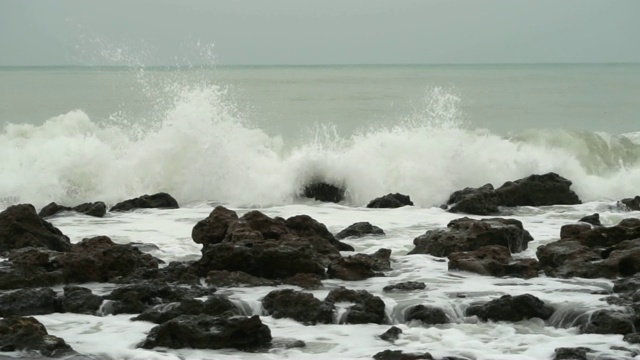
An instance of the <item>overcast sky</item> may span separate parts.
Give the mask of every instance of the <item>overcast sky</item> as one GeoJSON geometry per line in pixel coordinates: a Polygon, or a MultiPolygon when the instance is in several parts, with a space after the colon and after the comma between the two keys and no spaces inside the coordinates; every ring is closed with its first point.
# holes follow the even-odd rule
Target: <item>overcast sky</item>
{"type": "Polygon", "coordinates": [[[144,65],[214,64],[373,64],[606,62],[640,62],[640,0],[273,0],[158,0],[148,1],[114,0],[97,1],[87,0],[0,0],[0,65],[99,65],[103,64],[144,65]]]}

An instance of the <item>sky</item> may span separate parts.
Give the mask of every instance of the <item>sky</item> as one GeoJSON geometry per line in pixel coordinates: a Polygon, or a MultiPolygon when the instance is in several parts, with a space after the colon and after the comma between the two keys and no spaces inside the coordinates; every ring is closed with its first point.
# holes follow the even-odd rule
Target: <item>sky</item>
{"type": "Polygon", "coordinates": [[[220,65],[401,64],[547,63],[597,63],[640,62],[640,0],[205,0],[104,0],[0,0],[0,66],[65,65],[152,65],[216,64],[220,65]]]}

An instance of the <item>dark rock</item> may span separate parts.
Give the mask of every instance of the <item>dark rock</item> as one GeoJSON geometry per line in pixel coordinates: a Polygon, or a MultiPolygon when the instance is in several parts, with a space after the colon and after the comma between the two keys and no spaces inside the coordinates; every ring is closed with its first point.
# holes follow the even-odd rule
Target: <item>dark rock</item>
{"type": "Polygon", "coordinates": [[[595,226],[600,226],[602,225],[600,221],[599,215],[598,213],[594,213],[594,214],[582,217],[579,221],[582,222],[588,223],[595,226]]]}
{"type": "Polygon", "coordinates": [[[375,271],[386,271],[391,270],[390,265],[390,258],[391,250],[387,249],[381,249],[372,255],[362,254],[358,254],[347,257],[339,258],[331,262],[327,270],[327,274],[329,278],[336,278],[351,281],[363,280],[371,277],[383,275],[375,271]]]}
{"type": "Polygon", "coordinates": [[[576,223],[572,224],[567,224],[562,226],[560,232],[560,239],[569,239],[582,236],[592,230],[593,226],[587,223],[576,223]]]}
{"type": "Polygon", "coordinates": [[[450,319],[442,309],[436,307],[425,305],[417,305],[406,310],[405,316],[405,321],[419,320],[428,325],[443,324],[450,323],[450,319]]]}
{"type": "Polygon", "coordinates": [[[351,290],[341,287],[330,292],[325,299],[326,302],[333,304],[337,302],[351,302],[355,304],[350,306],[341,319],[338,319],[339,323],[362,324],[371,323],[382,324],[386,322],[385,313],[385,305],[381,298],[373,295],[365,290],[351,290]]]}
{"type": "Polygon", "coordinates": [[[585,347],[577,347],[575,348],[556,348],[554,351],[554,355],[553,360],[588,360],[587,353],[594,351],[590,349],[585,347]]]}
{"type": "Polygon", "coordinates": [[[376,360],[434,360],[431,354],[427,352],[421,354],[409,353],[404,353],[400,350],[385,350],[378,353],[372,357],[376,360]]]}
{"type": "Polygon", "coordinates": [[[551,307],[545,305],[543,301],[532,295],[527,294],[517,296],[505,295],[499,298],[480,305],[471,305],[466,311],[467,316],[477,315],[481,320],[504,321],[511,321],[513,322],[531,318],[539,318],[545,320],[549,319],[554,311],[551,307]]]}
{"type": "Polygon", "coordinates": [[[631,333],[624,335],[624,336],[623,340],[631,344],[640,344],[640,333],[631,333]]]}
{"type": "Polygon", "coordinates": [[[355,251],[352,246],[339,241],[334,236],[327,228],[326,226],[307,215],[299,215],[288,218],[285,222],[286,227],[299,237],[308,241],[316,248],[316,251],[326,255],[333,255],[333,249],[323,250],[327,246],[322,243],[326,241],[339,251],[355,251]],[[322,239],[322,241],[313,240],[316,238],[322,239]],[[315,245],[314,243],[323,244],[322,246],[315,245]]]}
{"type": "Polygon", "coordinates": [[[560,205],[571,205],[580,204],[581,202],[577,195],[570,188],[572,182],[562,177],[555,173],[551,172],[543,175],[531,175],[528,177],[511,182],[507,182],[494,191],[498,198],[498,204],[502,206],[537,206],[560,205]]]}
{"type": "Polygon", "coordinates": [[[41,209],[38,215],[43,218],[52,216],[60,212],[67,211],[73,211],[87,215],[95,217],[103,217],[106,213],[107,208],[104,202],[85,203],[74,207],[73,208],[56,204],[54,201],[41,209]]]}
{"type": "Polygon", "coordinates": [[[62,300],[62,308],[64,312],[83,314],[95,314],[100,307],[103,301],[102,297],[97,295],[93,294],[91,290],[86,288],[70,285],[64,286],[64,294],[62,300]]]}
{"type": "Polygon", "coordinates": [[[498,245],[492,246],[486,246],[473,251],[452,253],[449,257],[448,270],[459,270],[472,272],[480,274],[499,277],[510,276],[525,278],[538,277],[539,265],[536,259],[525,259],[516,261],[512,261],[511,255],[509,251],[506,247],[498,245]]]}
{"type": "Polygon", "coordinates": [[[58,205],[57,203],[53,202],[52,202],[42,208],[38,213],[38,217],[39,216],[43,218],[52,216],[58,213],[58,212],[67,211],[72,211],[72,208],[65,206],[58,205]]]}
{"type": "Polygon", "coordinates": [[[176,349],[184,348],[205,349],[235,348],[241,350],[252,350],[268,346],[272,339],[270,330],[267,325],[263,324],[258,316],[248,317],[233,317],[229,318],[198,315],[182,315],[153,328],[149,333],[146,339],[139,347],[148,349],[159,347],[164,347],[176,349]]]}
{"type": "Polygon", "coordinates": [[[280,283],[277,281],[253,276],[241,271],[230,272],[225,270],[212,270],[207,274],[206,283],[211,286],[224,287],[234,287],[247,286],[251,287],[260,286],[275,286],[280,283]]]}
{"type": "Polygon", "coordinates": [[[447,229],[429,230],[424,234],[414,239],[413,243],[416,247],[407,254],[428,254],[441,257],[447,256],[454,252],[469,251],[475,250],[487,245],[501,245],[507,247],[513,254],[527,249],[528,242],[533,240],[529,232],[524,229],[520,221],[513,219],[492,218],[488,219],[476,220],[465,217],[451,221],[447,226],[447,229]]]}
{"type": "Polygon", "coordinates": [[[49,288],[40,288],[36,289],[21,289],[14,291],[5,293],[0,295],[0,317],[20,316],[49,314],[59,311],[59,305],[56,292],[49,288]]]}
{"type": "Polygon", "coordinates": [[[368,222],[359,222],[351,225],[341,231],[335,235],[336,239],[342,239],[350,237],[362,237],[368,235],[385,235],[384,231],[380,227],[375,226],[368,222]]]}
{"type": "Polygon", "coordinates": [[[45,327],[33,317],[20,317],[12,316],[0,320],[0,351],[38,351],[43,355],[49,357],[58,357],[73,354],[73,349],[62,339],[53,335],[49,335],[45,327]]]}
{"type": "Polygon", "coordinates": [[[44,287],[51,286],[65,282],[65,275],[60,265],[56,262],[56,257],[62,253],[49,250],[29,247],[15,250],[9,253],[8,261],[3,262],[0,268],[0,289],[4,290],[31,287],[44,287]]]}
{"type": "Polygon", "coordinates": [[[385,286],[383,289],[384,292],[390,292],[407,291],[422,290],[426,289],[426,285],[424,282],[420,282],[408,281],[409,282],[404,282],[396,284],[390,285],[385,286]]]}
{"type": "Polygon", "coordinates": [[[212,210],[208,217],[198,222],[194,227],[192,231],[192,239],[199,244],[203,244],[205,248],[210,244],[216,244],[222,242],[226,235],[229,225],[238,221],[238,217],[235,212],[222,206],[218,206],[212,210]]]}
{"type": "Polygon", "coordinates": [[[634,324],[633,322],[635,317],[633,315],[605,309],[603,310],[598,310],[592,313],[588,320],[588,322],[580,327],[580,333],[587,334],[589,333],[594,334],[619,334],[624,335],[635,332],[634,324]]]}
{"type": "Polygon", "coordinates": [[[134,313],[141,313],[157,305],[179,302],[191,298],[207,296],[211,295],[215,290],[199,287],[191,287],[171,286],[164,284],[159,284],[148,283],[144,284],[139,284],[129,285],[115,289],[108,295],[105,298],[111,301],[107,309],[103,308],[103,312],[109,314],[134,313]]]}
{"type": "Polygon", "coordinates": [[[283,280],[282,279],[282,283],[290,285],[298,286],[304,289],[309,289],[309,290],[322,288],[323,286],[320,276],[313,274],[308,274],[300,273],[292,276],[283,280]]]}
{"type": "Polygon", "coordinates": [[[498,213],[498,198],[491,184],[486,184],[479,188],[467,188],[454,192],[450,197],[446,205],[455,204],[447,211],[454,213],[463,213],[479,215],[489,215],[498,213]]]}
{"type": "Polygon", "coordinates": [[[393,194],[391,193],[375,199],[370,202],[367,206],[367,208],[397,208],[405,206],[412,206],[414,205],[409,196],[397,193],[393,194]]]}
{"type": "Polygon", "coordinates": [[[182,315],[203,315],[228,317],[240,314],[240,310],[225,296],[221,295],[213,295],[204,302],[200,300],[187,298],[179,302],[170,303],[157,305],[151,308],[146,310],[131,320],[145,321],[149,321],[154,323],[161,324],[182,315]]]}
{"type": "Polygon", "coordinates": [[[633,198],[626,198],[619,201],[619,204],[622,204],[627,210],[632,211],[640,211],[640,196],[636,196],[633,198]]]}
{"type": "Polygon", "coordinates": [[[614,293],[633,293],[640,289],[640,273],[639,273],[627,278],[618,279],[613,281],[614,285],[612,289],[614,293]]]}
{"type": "Polygon", "coordinates": [[[64,252],[70,250],[71,244],[68,238],[59,230],[49,223],[38,216],[33,206],[29,204],[12,205],[2,212],[0,212],[0,253],[6,252],[10,250],[31,247],[42,248],[64,252]]]}
{"type": "Polygon", "coordinates": [[[303,192],[303,196],[309,198],[324,202],[332,202],[337,203],[344,200],[345,190],[344,186],[338,186],[330,184],[323,182],[312,182],[304,187],[303,192]]]}
{"type": "Polygon", "coordinates": [[[314,325],[318,323],[332,324],[333,320],[333,315],[334,307],[332,303],[323,302],[316,298],[311,294],[297,291],[290,289],[275,290],[266,295],[262,301],[263,308],[267,315],[271,315],[275,318],[290,318],[306,325],[314,325]]]}
{"type": "Polygon", "coordinates": [[[137,209],[147,208],[170,209],[175,209],[179,208],[178,202],[170,195],[166,193],[157,193],[152,195],[144,195],[137,198],[126,200],[115,205],[109,211],[113,212],[120,211],[129,211],[137,209]]]}
{"type": "Polygon", "coordinates": [[[392,343],[396,340],[399,339],[400,334],[404,333],[401,329],[395,326],[393,326],[379,336],[380,338],[381,339],[392,343]]]}

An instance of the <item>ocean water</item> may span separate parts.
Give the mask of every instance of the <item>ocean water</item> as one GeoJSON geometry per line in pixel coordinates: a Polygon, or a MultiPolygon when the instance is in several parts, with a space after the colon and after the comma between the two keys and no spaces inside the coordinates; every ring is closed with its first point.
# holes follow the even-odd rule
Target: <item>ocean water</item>
{"type": "MultiPolygon", "coordinates": [[[[460,356],[472,359],[551,359],[555,347],[584,346],[594,349],[596,357],[630,358],[629,353],[611,347],[620,346],[640,350],[639,346],[625,343],[619,335],[580,335],[575,327],[561,328],[535,319],[513,323],[484,323],[462,315],[471,302],[491,300],[505,294],[531,293],[557,309],[556,320],[569,309],[583,309],[585,313],[608,306],[595,291],[612,290],[609,279],[497,278],[447,270],[447,263],[427,255],[408,255],[414,238],[461,216],[439,209],[453,191],[490,182],[497,185],[535,173],[557,172],[572,181],[583,205],[513,209],[508,217],[519,219],[535,239],[519,257],[535,257],[536,247],[558,239],[561,226],[598,211],[605,226],[639,214],[615,209],[616,200],[640,194],[640,65],[488,65],[484,66],[390,66],[122,68],[0,68],[0,208],[27,201],[39,208],[52,201],[66,205],[99,200],[110,204],[147,193],[170,192],[182,206],[176,210],[145,210],[107,215],[103,220],[70,213],[50,220],[75,243],[86,237],[105,235],[120,243],[135,242],[152,243],[160,247],[151,254],[166,261],[199,259],[200,247],[190,239],[191,229],[219,203],[242,213],[257,209],[270,216],[310,215],[335,233],[354,222],[367,221],[384,229],[387,236],[345,240],[359,252],[370,253],[384,247],[392,250],[392,270],[383,277],[354,282],[326,280],[324,289],[311,292],[321,300],[335,286],[367,290],[385,300],[388,318],[405,332],[394,345],[376,338],[391,325],[330,325],[304,326],[293,321],[262,316],[275,338],[305,340],[307,347],[248,354],[232,350],[174,350],[152,351],[134,348],[154,324],[130,321],[127,315],[101,317],[70,314],[36,316],[52,334],[62,337],[79,352],[114,359],[365,359],[385,349],[432,353],[433,357],[460,356]],[[316,179],[346,186],[348,199],[339,204],[320,203],[299,197],[303,185],[316,179]],[[403,310],[416,303],[436,305],[444,309],[454,323],[430,327],[402,321],[403,310]],[[369,200],[391,192],[410,195],[416,206],[397,209],[366,209],[369,200]],[[427,282],[425,292],[383,294],[383,286],[409,280],[427,282]]],[[[273,287],[220,289],[249,313],[261,314],[260,301],[273,287]]],[[[108,291],[108,284],[90,284],[96,293],[108,291]]]]}

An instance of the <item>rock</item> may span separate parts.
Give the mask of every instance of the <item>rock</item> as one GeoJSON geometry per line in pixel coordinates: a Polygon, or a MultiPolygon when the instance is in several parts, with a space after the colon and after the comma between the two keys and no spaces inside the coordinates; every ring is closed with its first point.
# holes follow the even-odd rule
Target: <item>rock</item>
{"type": "Polygon", "coordinates": [[[372,255],[358,254],[347,257],[339,258],[331,262],[327,270],[327,276],[330,278],[336,278],[351,281],[363,280],[375,276],[382,276],[384,275],[375,271],[386,271],[391,270],[390,263],[390,258],[391,250],[387,249],[381,249],[372,255]]]}
{"type": "Polygon", "coordinates": [[[464,217],[452,221],[447,225],[447,229],[431,230],[413,240],[416,247],[407,254],[428,254],[440,257],[448,256],[454,252],[469,251],[476,250],[484,246],[493,245],[501,245],[507,247],[513,254],[527,249],[528,242],[533,240],[529,232],[524,229],[520,221],[513,219],[492,218],[476,220],[464,217]]]}
{"type": "Polygon", "coordinates": [[[407,291],[422,290],[426,289],[426,285],[424,282],[420,282],[408,281],[409,282],[404,282],[396,284],[390,285],[385,286],[383,289],[384,292],[394,292],[407,291]]]}
{"type": "Polygon", "coordinates": [[[373,356],[374,360],[418,360],[423,359],[430,360],[434,360],[431,354],[427,352],[421,354],[411,353],[404,353],[400,350],[385,350],[378,353],[373,356]]]}
{"type": "Polygon", "coordinates": [[[65,252],[70,250],[71,244],[68,237],[62,234],[62,232],[49,223],[38,216],[33,206],[29,204],[12,205],[0,213],[0,254],[15,249],[30,247],[43,248],[58,251],[65,252]]]}
{"type": "Polygon", "coordinates": [[[56,292],[49,288],[40,288],[36,289],[20,289],[12,292],[8,292],[0,295],[0,317],[20,316],[49,314],[60,311],[59,305],[56,292]]]}
{"type": "Polygon", "coordinates": [[[393,194],[391,193],[375,199],[370,202],[367,206],[367,208],[397,208],[405,206],[412,206],[414,205],[409,196],[397,193],[393,194]]]}
{"type": "Polygon", "coordinates": [[[57,256],[62,253],[49,250],[28,247],[23,249],[14,250],[9,253],[8,260],[0,263],[0,290],[13,289],[31,287],[44,287],[51,286],[65,282],[65,275],[60,265],[55,261],[57,256]]]}
{"type": "Polygon", "coordinates": [[[103,312],[107,314],[140,313],[157,305],[179,302],[191,298],[207,296],[211,295],[215,290],[199,287],[193,287],[191,288],[170,286],[166,284],[161,284],[146,283],[140,284],[129,285],[115,289],[108,295],[105,298],[111,302],[106,310],[103,306],[103,312]]]}
{"type": "Polygon", "coordinates": [[[359,222],[351,225],[341,231],[335,235],[336,239],[342,239],[350,237],[362,237],[368,235],[385,235],[384,231],[380,227],[375,226],[368,222],[359,222]]]}
{"type": "Polygon", "coordinates": [[[334,307],[332,303],[323,302],[316,298],[311,294],[297,291],[290,289],[285,289],[281,290],[275,290],[266,295],[262,301],[263,308],[267,315],[271,315],[275,318],[290,318],[306,325],[314,325],[318,323],[330,324],[333,323],[333,317],[334,307]]]}
{"type": "Polygon", "coordinates": [[[338,186],[331,184],[323,182],[312,182],[304,187],[303,192],[303,197],[314,199],[318,201],[338,203],[344,200],[345,196],[345,188],[342,186],[338,186]]]}
{"type": "Polygon", "coordinates": [[[467,271],[484,275],[500,277],[507,276],[526,278],[538,277],[539,266],[538,261],[534,259],[524,259],[513,262],[508,248],[500,245],[492,245],[483,247],[473,251],[452,253],[449,257],[448,269],[467,271]]]}
{"type": "Polygon", "coordinates": [[[137,209],[147,208],[170,209],[175,209],[179,208],[178,202],[169,194],[160,192],[152,195],[144,195],[137,198],[126,200],[117,204],[110,209],[109,212],[124,211],[129,211],[137,209]]]}
{"type": "Polygon", "coordinates": [[[600,221],[599,214],[597,213],[593,213],[595,214],[585,216],[578,220],[581,222],[583,222],[596,226],[600,226],[602,225],[600,221]]]}
{"type": "Polygon", "coordinates": [[[385,309],[385,305],[381,298],[373,295],[365,290],[351,290],[341,287],[330,291],[324,301],[333,304],[340,302],[350,302],[354,303],[338,321],[341,324],[345,323],[352,324],[362,324],[371,323],[382,324],[386,322],[385,309]]]}
{"type": "Polygon", "coordinates": [[[241,314],[239,310],[226,296],[220,295],[213,295],[204,302],[200,300],[187,298],[179,302],[170,303],[157,305],[147,309],[138,316],[131,320],[154,322],[152,323],[161,324],[182,315],[203,315],[228,317],[241,314]]]}
{"type": "Polygon", "coordinates": [[[302,288],[311,290],[314,289],[321,289],[323,286],[320,276],[314,274],[310,274],[301,273],[291,276],[293,277],[286,278],[281,282],[285,284],[297,286],[302,288]]]}
{"type": "Polygon", "coordinates": [[[585,347],[576,347],[574,348],[556,348],[554,351],[554,355],[553,360],[588,360],[587,353],[594,351],[590,349],[585,347]]]}
{"type": "Polygon", "coordinates": [[[45,327],[33,317],[23,317],[11,316],[0,320],[0,351],[37,351],[47,357],[59,357],[74,354],[73,349],[62,339],[53,335],[49,335],[45,327]]]}
{"type": "Polygon", "coordinates": [[[638,290],[640,290],[640,272],[630,277],[614,280],[613,283],[614,285],[612,289],[614,293],[634,293],[638,290]]]}
{"type": "Polygon", "coordinates": [[[403,332],[401,329],[395,326],[393,326],[379,336],[380,338],[381,339],[392,343],[396,341],[403,332]]]}
{"type": "Polygon", "coordinates": [[[554,311],[551,307],[545,305],[543,301],[532,295],[527,294],[517,296],[505,295],[499,298],[480,305],[471,305],[466,311],[467,316],[477,315],[481,320],[504,321],[509,321],[514,322],[531,318],[539,318],[547,321],[554,311]]]}
{"type": "Polygon", "coordinates": [[[198,222],[194,227],[192,231],[192,238],[196,243],[204,245],[205,249],[210,244],[214,244],[221,243],[225,238],[229,225],[238,221],[238,217],[235,212],[222,206],[218,206],[212,210],[208,217],[198,222]]]}
{"type": "Polygon", "coordinates": [[[333,255],[333,249],[325,249],[324,241],[326,241],[339,251],[354,251],[354,248],[350,245],[341,242],[333,236],[326,226],[307,215],[299,215],[288,218],[285,222],[286,227],[299,237],[308,241],[316,248],[316,251],[326,255],[333,255]],[[322,239],[320,240],[322,241],[314,240],[316,238],[322,239]]]}
{"type": "Polygon", "coordinates": [[[241,316],[228,318],[202,315],[182,315],[153,328],[149,333],[146,339],[139,347],[150,349],[157,347],[165,347],[175,349],[185,348],[200,349],[212,349],[233,348],[241,350],[252,350],[268,346],[272,339],[270,330],[267,325],[263,324],[258,316],[246,317],[241,316]]]}
{"type": "Polygon", "coordinates": [[[581,202],[577,195],[570,188],[572,182],[562,177],[555,173],[551,172],[543,175],[531,175],[528,177],[511,182],[507,182],[495,191],[500,206],[538,206],[561,205],[571,205],[580,204],[581,202]]]}
{"type": "Polygon", "coordinates": [[[236,287],[247,286],[251,287],[260,286],[275,286],[280,283],[277,281],[253,276],[241,271],[236,271],[232,272],[224,270],[212,270],[207,274],[206,283],[211,286],[224,287],[236,287]]]}
{"type": "Polygon", "coordinates": [[[447,202],[447,205],[454,205],[447,211],[454,213],[463,213],[479,215],[490,215],[499,213],[498,204],[498,198],[491,184],[486,184],[479,188],[467,188],[457,191],[452,194],[447,202]]]}
{"type": "Polygon", "coordinates": [[[623,340],[631,344],[640,344],[640,333],[632,333],[624,335],[623,340]]]}
{"type": "Polygon", "coordinates": [[[602,310],[598,310],[592,313],[589,317],[588,322],[580,327],[580,333],[585,334],[617,334],[624,335],[635,332],[634,324],[635,316],[628,314],[610,310],[604,309],[602,310]]]}
{"type": "Polygon", "coordinates": [[[63,211],[73,211],[87,215],[95,217],[103,217],[106,213],[107,208],[104,202],[85,203],[74,207],[73,208],[59,205],[53,202],[40,209],[42,210],[37,214],[41,217],[49,217],[63,211]]]}
{"type": "Polygon", "coordinates": [[[444,324],[450,323],[450,319],[442,309],[435,307],[427,305],[418,305],[410,307],[406,312],[405,315],[405,321],[409,322],[413,320],[418,320],[427,325],[444,324]]]}
{"type": "Polygon", "coordinates": [[[68,285],[64,287],[64,293],[61,304],[64,312],[83,314],[88,314],[92,315],[96,313],[100,307],[103,301],[102,297],[94,294],[90,289],[72,285],[68,285]]]}
{"type": "Polygon", "coordinates": [[[636,196],[633,198],[626,198],[619,201],[619,204],[621,204],[627,209],[625,210],[634,211],[640,211],[640,196],[636,196]]]}
{"type": "Polygon", "coordinates": [[[574,224],[567,224],[562,226],[560,232],[560,239],[568,239],[576,237],[582,236],[592,230],[593,226],[587,223],[576,223],[574,224]]]}

